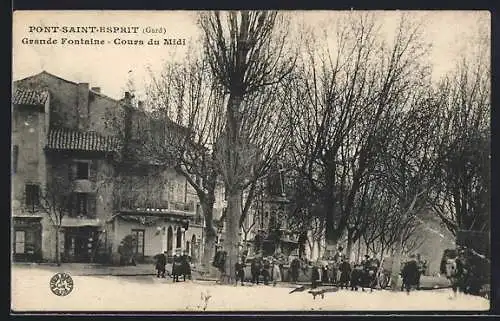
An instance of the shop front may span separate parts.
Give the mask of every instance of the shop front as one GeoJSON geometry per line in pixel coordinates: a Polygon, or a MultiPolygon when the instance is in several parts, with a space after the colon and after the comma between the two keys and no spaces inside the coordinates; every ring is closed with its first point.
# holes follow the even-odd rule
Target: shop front
{"type": "Polygon", "coordinates": [[[24,216],[20,217],[13,217],[13,240],[12,249],[14,262],[38,262],[42,260],[42,251],[41,247],[42,241],[42,231],[41,216],[24,216]]]}
{"type": "Polygon", "coordinates": [[[61,261],[67,263],[94,263],[98,253],[98,249],[104,245],[102,244],[103,238],[101,237],[100,225],[97,219],[76,219],[70,220],[69,218],[63,221],[64,223],[62,227],[63,235],[63,244],[61,254],[61,261]]]}

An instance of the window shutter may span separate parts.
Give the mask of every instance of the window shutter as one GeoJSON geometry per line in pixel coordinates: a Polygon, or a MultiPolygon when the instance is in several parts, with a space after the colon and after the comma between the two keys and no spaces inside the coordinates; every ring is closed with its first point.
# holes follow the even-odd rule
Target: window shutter
{"type": "Polygon", "coordinates": [[[95,218],[97,214],[97,197],[96,193],[90,193],[88,194],[87,195],[87,213],[88,217],[93,218],[95,218]]]}
{"type": "Polygon", "coordinates": [[[91,160],[89,164],[89,179],[95,182],[97,181],[98,162],[98,161],[99,160],[91,160]]]}
{"type": "Polygon", "coordinates": [[[73,217],[76,216],[76,197],[75,193],[70,193],[68,196],[68,215],[69,217],[73,217]]]}

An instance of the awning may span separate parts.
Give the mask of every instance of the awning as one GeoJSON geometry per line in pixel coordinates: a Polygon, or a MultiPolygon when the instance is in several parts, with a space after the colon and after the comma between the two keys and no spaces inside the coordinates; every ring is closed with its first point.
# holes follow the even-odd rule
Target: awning
{"type": "Polygon", "coordinates": [[[90,226],[97,227],[102,226],[102,222],[98,219],[83,218],[79,218],[63,217],[61,226],[64,227],[81,227],[90,226]]]}

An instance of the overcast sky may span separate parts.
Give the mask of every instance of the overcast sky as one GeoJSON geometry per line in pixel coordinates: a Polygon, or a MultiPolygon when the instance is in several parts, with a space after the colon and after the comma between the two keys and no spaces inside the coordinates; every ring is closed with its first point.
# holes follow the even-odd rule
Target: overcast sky
{"type": "MultiPolygon", "coordinates": [[[[81,39],[82,34],[70,34],[29,33],[29,26],[117,26],[164,27],[167,31],[167,38],[186,38],[187,43],[198,38],[199,32],[196,22],[196,13],[183,11],[140,11],[136,12],[104,11],[90,11],[56,12],[45,11],[41,12],[15,12],[13,20],[13,80],[30,76],[44,70],[63,78],[76,82],[88,82],[93,87],[101,87],[101,92],[114,98],[122,98],[127,81],[132,74],[138,91],[142,92],[144,82],[148,77],[147,66],[154,71],[160,70],[164,60],[181,59],[186,54],[187,46],[123,46],[108,44],[102,46],[82,45],[78,46],[64,45],[36,45],[22,44],[22,38],[39,39],[46,39],[50,37],[54,39],[66,38],[81,39]]],[[[458,54],[467,48],[472,36],[477,30],[478,22],[483,22],[489,26],[490,13],[485,11],[414,11],[412,15],[423,18],[425,22],[423,26],[424,35],[432,44],[431,60],[433,67],[433,77],[437,78],[454,67],[458,54]]],[[[294,14],[312,24],[329,22],[335,18],[336,12],[306,12],[298,11],[294,14]]],[[[91,36],[87,34],[85,38],[98,38],[112,41],[116,38],[133,39],[163,38],[166,36],[156,34],[148,35],[98,34],[91,36]]],[[[394,25],[399,12],[393,11],[377,12],[387,26],[394,25]]]]}

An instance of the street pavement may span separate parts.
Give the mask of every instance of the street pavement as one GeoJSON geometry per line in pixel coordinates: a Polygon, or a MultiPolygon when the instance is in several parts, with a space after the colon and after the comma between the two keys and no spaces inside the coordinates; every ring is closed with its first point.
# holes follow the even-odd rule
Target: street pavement
{"type": "Polygon", "coordinates": [[[144,312],[155,311],[189,311],[193,312],[208,311],[374,311],[381,310],[402,311],[415,310],[422,311],[429,310],[449,311],[453,310],[468,311],[485,311],[489,309],[489,301],[483,298],[460,294],[457,298],[452,298],[450,289],[415,291],[408,294],[399,291],[377,290],[371,292],[341,290],[326,294],[322,300],[319,296],[315,299],[306,291],[289,294],[290,288],[298,285],[282,283],[277,286],[253,285],[239,286],[217,285],[212,281],[190,281],[174,283],[171,279],[159,279],[152,275],[139,275],[128,277],[121,275],[85,275],[81,273],[69,272],[74,282],[74,290],[68,296],[57,296],[52,293],[48,282],[55,272],[68,272],[67,267],[51,269],[35,266],[30,267],[14,265],[12,269],[12,295],[11,306],[14,311],[48,311],[52,312],[65,311],[140,311],[144,312]]]}
{"type": "MultiPolygon", "coordinates": [[[[78,276],[151,276],[156,275],[155,265],[151,264],[138,264],[134,266],[111,266],[99,264],[73,263],[62,263],[59,267],[55,264],[23,263],[14,263],[13,267],[24,270],[37,269],[43,270],[55,273],[63,271],[78,276]]],[[[196,269],[192,270],[193,278],[200,279],[211,279],[215,280],[214,276],[210,276],[206,273],[202,273],[196,269]]],[[[171,271],[172,265],[167,263],[166,267],[167,271],[171,271]]]]}

